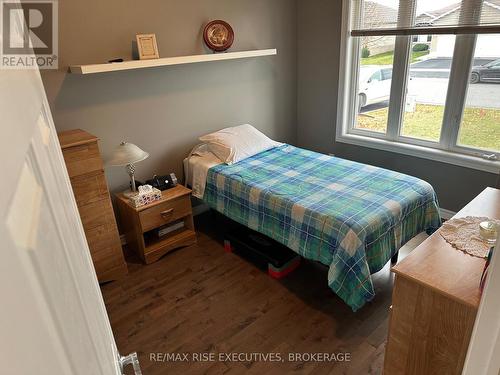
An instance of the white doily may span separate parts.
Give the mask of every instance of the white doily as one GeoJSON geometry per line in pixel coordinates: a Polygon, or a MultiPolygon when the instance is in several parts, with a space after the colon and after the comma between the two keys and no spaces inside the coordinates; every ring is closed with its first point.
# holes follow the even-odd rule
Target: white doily
{"type": "MultiPolygon", "coordinates": [[[[490,221],[491,219],[483,217],[468,217],[452,219],[444,223],[440,231],[441,236],[451,245],[457,249],[477,257],[484,258],[487,256],[492,245],[483,240],[479,231],[479,223],[486,221],[490,221]]],[[[500,223],[500,220],[492,220],[497,223],[500,223]]]]}

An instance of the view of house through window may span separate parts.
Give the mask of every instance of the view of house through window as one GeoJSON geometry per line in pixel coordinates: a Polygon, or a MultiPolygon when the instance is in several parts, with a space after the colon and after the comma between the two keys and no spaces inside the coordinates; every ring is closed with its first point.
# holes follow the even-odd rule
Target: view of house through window
{"type": "MultiPolygon", "coordinates": [[[[351,127],[369,136],[369,132],[379,137],[389,134],[390,127],[392,136],[403,142],[415,142],[426,141],[427,145],[439,147],[439,143],[451,145],[457,149],[500,152],[500,34],[477,34],[471,40],[476,43],[474,56],[467,54],[464,39],[452,34],[454,28],[466,18],[464,5],[468,1],[450,0],[438,1],[420,0],[416,2],[416,8],[403,8],[403,2],[392,0],[357,0],[353,6],[352,23],[353,33],[352,38],[358,59],[356,107],[357,112],[351,127]],[[455,65],[463,65],[464,61],[471,64],[471,72],[467,74],[465,68],[453,76],[463,82],[460,92],[449,92],[450,76],[455,65]],[[408,35],[391,32],[406,25],[419,33],[421,28],[431,31],[435,28],[450,28],[450,33],[408,35]],[[454,138],[443,141],[442,130],[448,126],[457,129],[461,120],[458,137],[448,130],[445,136],[454,138]],[[398,85],[399,98],[391,98],[391,88],[395,81],[398,85]],[[398,40],[406,41],[408,47],[402,48],[398,40]],[[395,115],[389,120],[389,107],[395,115]],[[463,101],[465,86],[467,90],[465,102],[463,101]],[[403,61],[408,61],[403,71],[403,61]]],[[[472,25],[491,24],[491,20],[500,20],[500,0],[483,1],[479,20],[475,11],[470,17],[472,25]]]]}

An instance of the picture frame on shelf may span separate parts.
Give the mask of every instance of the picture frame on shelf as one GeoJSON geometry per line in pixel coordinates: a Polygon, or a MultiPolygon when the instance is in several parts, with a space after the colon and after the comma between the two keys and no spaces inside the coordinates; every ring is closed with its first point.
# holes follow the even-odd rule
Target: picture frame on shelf
{"type": "Polygon", "coordinates": [[[158,48],[155,34],[137,34],[136,36],[137,44],[137,48],[140,61],[141,60],[159,59],[159,52],[158,48]]]}

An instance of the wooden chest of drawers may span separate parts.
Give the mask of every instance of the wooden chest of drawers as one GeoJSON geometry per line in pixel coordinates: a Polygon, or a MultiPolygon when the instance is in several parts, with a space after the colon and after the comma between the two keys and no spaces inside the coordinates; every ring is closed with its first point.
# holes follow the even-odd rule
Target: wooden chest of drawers
{"type": "Polygon", "coordinates": [[[58,134],[63,154],[89,247],[99,281],[100,283],[115,280],[127,274],[127,267],[123,255],[121,243],[103,170],[103,165],[98,146],[98,138],[82,130],[78,129],[64,132],[58,134]]]}
{"type": "MultiPolygon", "coordinates": [[[[484,259],[473,257],[455,249],[443,239],[440,233],[436,232],[426,240],[401,262],[392,269],[396,276],[389,322],[389,332],[384,367],[384,375],[454,374],[459,375],[462,371],[481,298],[479,284],[485,263],[484,259]]],[[[500,219],[500,190],[487,188],[454,217],[476,216],[500,219]]]]}

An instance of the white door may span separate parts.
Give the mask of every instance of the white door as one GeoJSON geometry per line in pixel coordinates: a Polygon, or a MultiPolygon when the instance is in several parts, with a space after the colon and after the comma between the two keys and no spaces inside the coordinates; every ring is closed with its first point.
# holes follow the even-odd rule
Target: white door
{"type": "Polygon", "coordinates": [[[1,165],[0,224],[0,373],[10,374],[65,375],[106,375],[121,374],[117,350],[70,185],[50,112],[38,70],[0,70],[0,161],[1,165]]]}

